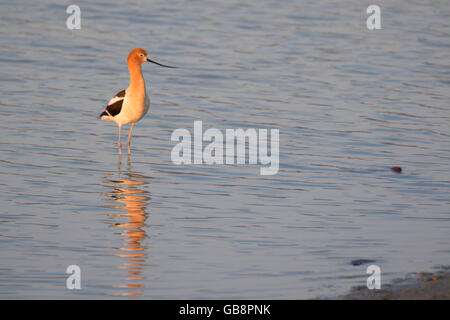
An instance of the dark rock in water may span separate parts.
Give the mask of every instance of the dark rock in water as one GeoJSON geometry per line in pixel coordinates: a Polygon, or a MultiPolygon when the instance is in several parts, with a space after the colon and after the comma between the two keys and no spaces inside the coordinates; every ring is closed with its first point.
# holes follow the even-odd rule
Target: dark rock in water
{"type": "Polygon", "coordinates": [[[398,166],[395,166],[390,169],[394,171],[394,172],[401,173],[402,172],[402,168],[398,166]]]}
{"type": "Polygon", "coordinates": [[[353,266],[357,266],[365,264],[367,264],[376,262],[375,260],[363,259],[359,259],[351,261],[351,263],[353,266]]]}

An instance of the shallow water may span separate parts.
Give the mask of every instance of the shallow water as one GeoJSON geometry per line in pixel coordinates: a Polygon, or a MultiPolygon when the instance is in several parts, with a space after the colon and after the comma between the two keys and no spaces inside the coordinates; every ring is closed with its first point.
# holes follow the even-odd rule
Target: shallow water
{"type": "Polygon", "coordinates": [[[130,296],[141,298],[309,298],[344,294],[352,285],[365,285],[367,264],[352,265],[354,259],[374,260],[382,272],[382,281],[450,262],[450,125],[449,99],[450,69],[450,9],[446,1],[434,1],[432,6],[416,1],[380,1],[382,30],[369,31],[366,27],[367,5],[357,1],[259,1],[247,4],[240,1],[209,2],[125,1],[112,4],[102,1],[77,2],[82,11],[81,30],[67,30],[65,9],[71,2],[50,4],[19,1],[0,4],[0,137],[0,298],[103,298],[130,296]],[[177,127],[193,131],[194,120],[202,120],[204,128],[280,128],[280,169],[277,175],[261,176],[256,165],[173,165],[170,156],[173,147],[170,135],[177,127]],[[142,66],[151,99],[150,113],[134,127],[131,157],[117,157],[117,126],[96,118],[110,98],[129,84],[125,57],[133,47],[144,47],[156,61],[180,67],[170,70],[149,64],[142,66]],[[74,264],[81,267],[81,290],[66,290],[66,267],[74,264]],[[391,166],[402,166],[402,175],[390,171],[391,166]]]}

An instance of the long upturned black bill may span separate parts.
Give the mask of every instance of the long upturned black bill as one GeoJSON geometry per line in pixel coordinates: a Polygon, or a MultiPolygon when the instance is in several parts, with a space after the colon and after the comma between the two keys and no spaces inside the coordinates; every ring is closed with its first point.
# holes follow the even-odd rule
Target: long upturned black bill
{"type": "Polygon", "coordinates": [[[166,65],[162,64],[161,64],[148,58],[147,57],[147,61],[158,65],[163,67],[170,68],[177,68],[175,67],[166,65]]]}

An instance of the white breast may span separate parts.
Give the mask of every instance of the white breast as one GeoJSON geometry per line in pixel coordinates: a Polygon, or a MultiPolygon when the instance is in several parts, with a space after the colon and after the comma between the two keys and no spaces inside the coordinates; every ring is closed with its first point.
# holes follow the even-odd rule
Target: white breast
{"type": "Polygon", "coordinates": [[[149,100],[147,95],[143,96],[138,94],[133,95],[128,89],[123,103],[122,109],[120,113],[116,118],[116,122],[119,124],[135,123],[136,122],[143,118],[148,111],[149,107],[149,100]]]}

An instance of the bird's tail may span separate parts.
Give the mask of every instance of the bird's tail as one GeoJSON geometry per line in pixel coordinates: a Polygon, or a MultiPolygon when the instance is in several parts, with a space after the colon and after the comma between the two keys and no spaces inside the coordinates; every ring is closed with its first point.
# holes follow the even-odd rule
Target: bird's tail
{"type": "Polygon", "coordinates": [[[113,119],[111,119],[112,117],[106,109],[99,115],[99,118],[102,120],[108,121],[110,121],[113,119]]]}

